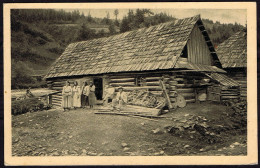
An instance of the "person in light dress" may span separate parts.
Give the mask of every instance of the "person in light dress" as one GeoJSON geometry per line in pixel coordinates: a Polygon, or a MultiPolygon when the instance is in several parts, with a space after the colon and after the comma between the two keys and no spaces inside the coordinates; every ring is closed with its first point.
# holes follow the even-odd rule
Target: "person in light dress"
{"type": "Polygon", "coordinates": [[[73,106],[74,108],[78,108],[81,107],[81,90],[80,85],[79,87],[77,80],[76,82],[75,80],[74,85],[72,89],[73,95],[73,106]]]}
{"type": "Polygon", "coordinates": [[[64,112],[67,108],[69,111],[72,106],[72,87],[70,85],[69,81],[66,81],[66,83],[64,87],[63,85],[62,96],[62,106],[64,110],[64,112]]]}

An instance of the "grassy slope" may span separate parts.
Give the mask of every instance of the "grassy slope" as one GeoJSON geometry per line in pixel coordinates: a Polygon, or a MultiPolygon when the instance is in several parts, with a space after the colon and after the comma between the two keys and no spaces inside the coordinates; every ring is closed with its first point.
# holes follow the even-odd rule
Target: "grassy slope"
{"type": "MultiPolygon", "coordinates": [[[[80,24],[72,24],[68,25],[60,24],[47,24],[43,23],[31,24],[25,22],[21,22],[23,28],[18,31],[12,31],[12,58],[16,61],[20,61],[25,62],[28,66],[34,70],[45,70],[49,68],[52,64],[62,53],[66,47],[69,43],[77,41],[77,37],[80,26],[80,24]]],[[[108,31],[107,25],[102,25],[94,24],[88,26],[98,31],[102,29],[108,31]]]]}

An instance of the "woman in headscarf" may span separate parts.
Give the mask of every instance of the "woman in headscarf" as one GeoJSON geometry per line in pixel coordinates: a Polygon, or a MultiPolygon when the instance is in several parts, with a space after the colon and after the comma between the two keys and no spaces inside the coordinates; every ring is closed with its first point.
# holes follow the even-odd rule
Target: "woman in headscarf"
{"type": "Polygon", "coordinates": [[[73,93],[73,106],[74,108],[78,108],[81,107],[81,90],[79,85],[78,87],[78,82],[76,81],[75,80],[74,85],[72,89],[73,93]]]}
{"type": "Polygon", "coordinates": [[[63,86],[62,95],[62,106],[64,110],[64,112],[67,108],[69,111],[72,106],[72,89],[69,82],[67,80],[65,86],[63,86]]]}
{"type": "Polygon", "coordinates": [[[90,108],[94,108],[92,107],[94,106],[96,102],[95,87],[95,86],[91,80],[90,83],[89,90],[90,90],[88,98],[89,98],[89,102],[90,108]]]}

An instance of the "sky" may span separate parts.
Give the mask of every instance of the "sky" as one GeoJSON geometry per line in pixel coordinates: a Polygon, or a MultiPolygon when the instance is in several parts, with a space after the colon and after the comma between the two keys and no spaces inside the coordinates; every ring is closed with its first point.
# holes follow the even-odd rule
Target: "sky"
{"type": "MultiPolygon", "coordinates": [[[[221,23],[232,23],[234,24],[235,22],[242,25],[245,25],[247,21],[247,13],[246,9],[178,9],[170,8],[172,9],[166,8],[168,9],[151,9],[152,12],[156,13],[165,12],[170,15],[179,19],[189,17],[200,14],[202,19],[209,19],[214,21],[214,22],[218,21],[221,23]]],[[[85,15],[89,15],[87,14],[90,13],[92,17],[103,18],[107,16],[107,13],[109,13],[111,19],[115,19],[114,10],[116,9],[78,9],[82,14],[82,11],[85,15]]],[[[117,9],[119,10],[118,19],[122,19],[125,15],[127,15],[129,9],[117,9]]],[[[75,9],[64,9],[67,11],[72,11],[75,9]]]]}

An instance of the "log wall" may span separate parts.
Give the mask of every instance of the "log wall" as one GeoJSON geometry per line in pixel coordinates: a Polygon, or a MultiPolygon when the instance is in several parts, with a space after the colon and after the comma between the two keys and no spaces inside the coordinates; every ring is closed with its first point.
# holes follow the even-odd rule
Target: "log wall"
{"type": "MultiPolygon", "coordinates": [[[[99,76],[103,78],[103,89],[106,84],[111,84],[115,89],[117,94],[119,86],[122,86],[127,94],[134,90],[143,89],[147,90],[156,95],[162,95],[163,93],[161,86],[160,88],[159,80],[164,76],[164,83],[171,101],[173,104],[176,100],[174,92],[177,91],[177,93],[183,95],[188,104],[189,103],[195,102],[195,92],[193,88],[193,83],[202,79],[202,75],[198,73],[186,72],[166,72],[162,73],[130,73],[118,74],[99,76]],[[136,81],[138,77],[142,77],[145,81],[140,86],[136,86],[137,82],[136,81]]],[[[62,79],[58,79],[47,81],[49,88],[55,90],[62,91],[62,87],[64,86],[66,81],[73,81],[77,80],[80,85],[81,85],[83,81],[89,81],[96,77],[83,77],[85,78],[62,79]]],[[[55,106],[61,106],[62,97],[61,92],[52,96],[52,104],[55,106]]]]}
{"type": "Polygon", "coordinates": [[[247,97],[247,73],[245,68],[241,69],[226,69],[227,73],[228,76],[233,79],[237,81],[240,85],[240,97],[246,99],[247,97]]]}
{"type": "Polygon", "coordinates": [[[169,80],[170,87],[169,92],[170,90],[170,97],[173,104],[176,100],[174,92],[176,92],[184,97],[187,103],[193,103],[196,101],[195,98],[195,91],[193,87],[194,86],[194,82],[197,82],[201,80],[203,76],[203,75],[199,73],[189,72],[172,72],[172,73],[170,77],[170,82],[169,80]]]}
{"type": "Polygon", "coordinates": [[[159,81],[163,75],[164,77],[164,82],[167,90],[169,93],[169,84],[168,82],[170,78],[169,75],[169,73],[135,73],[131,74],[125,74],[121,75],[117,74],[111,75],[108,77],[108,83],[110,83],[116,90],[116,94],[118,91],[119,86],[122,86],[127,94],[132,91],[138,89],[144,89],[149,91],[154,94],[159,95],[160,95],[163,93],[159,83],[159,81]],[[143,79],[143,83],[140,83],[140,86],[137,86],[137,82],[136,80],[141,77],[143,79]]]}

